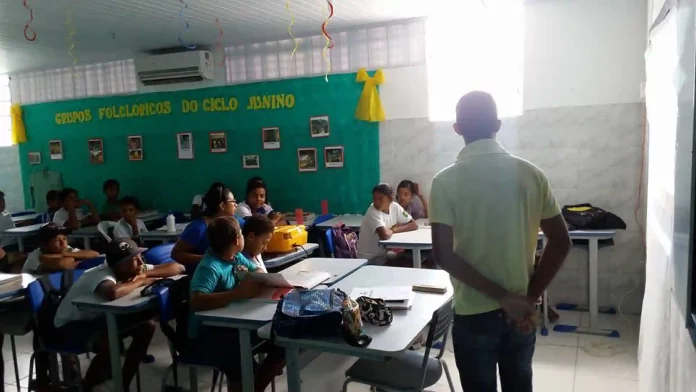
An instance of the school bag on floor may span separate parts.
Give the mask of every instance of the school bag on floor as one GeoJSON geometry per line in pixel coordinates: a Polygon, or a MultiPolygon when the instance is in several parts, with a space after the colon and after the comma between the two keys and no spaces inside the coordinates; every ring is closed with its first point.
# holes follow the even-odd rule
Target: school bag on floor
{"type": "Polygon", "coordinates": [[[277,336],[296,339],[327,338],[341,336],[351,345],[361,347],[367,346],[373,340],[363,332],[359,305],[343,292],[337,289],[321,289],[317,290],[295,290],[284,296],[278,304],[272,323],[272,334],[277,336]]]}
{"type": "Polygon", "coordinates": [[[341,224],[331,228],[334,247],[334,254],[336,258],[357,258],[358,240],[357,234],[352,230],[346,227],[344,224],[341,224]]]}

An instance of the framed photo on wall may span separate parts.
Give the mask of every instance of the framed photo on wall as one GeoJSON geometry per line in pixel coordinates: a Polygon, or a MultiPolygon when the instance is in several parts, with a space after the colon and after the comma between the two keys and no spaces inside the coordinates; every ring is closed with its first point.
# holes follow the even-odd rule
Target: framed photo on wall
{"type": "Polygon", "coordinates": [[[211,153],[223,153],[227,152],[227,138],[225,132],[209,132],[209,145],[211,153]]]}
{"type": "Polygon", "coordinates": [[[41,163],[41,156],[40,152],[29,152],[28,155],[28,161],[30,165],[37,165],[41,163]]]}
{"type": "Polygon", "coordinates": [[[324,148],[325,162],[325,168],[340,168],[344,167],[344,146],[329,146],[324,148]]]}
{"type": "Polygon", "coordinates": [[[90,159],[90,163],[95,164],[104,164],[104,157],[103,140],[100,138],[93,139],[88,139],[88,146],[90,159]]]}
{"type": "Polygon", "coordinates": [[[245,169],[253,169],[260,168],[260,162],[259,155],[244,155],[243,157],[242,155],[243,167],[245,169]]]}
{"type": "Polygon", "coordinates": [[[298,148],[298,167],[300,172],[308,172],[317,171],[317,163],[316,148],[298,148]]]}
{"type": "Polygon", "coordinates": [[[192,133],[177,133],[177,139],[178,159],[193,159],[194,157],[193,142],[193,138],[192,133]]]}
{"type": "Polygon", "coordinates": [[[143,151],[142,136],[128,136],[127,140],[128,146],[129,161],[139,161],[143,160],[143,151]]]}
{"type": "Polygon", "coordinates": [[[278,127],[271,127],[262,129],[263,147],[265,149],[280,149],[280,135],[278,127]]]}
{"type": "Polygon", "coordinates": [[[312,138],[316,138],[327,137],[330,135],[329,118],[328,116],[320,116],[316,117],[310,117],[310,133],[312,138]]]}
{"type": "Polygon", "coordinates": [[[50,140],[49,143],[50,159],[53,160],[62,160],[63,156],[62,141],[58,140],[50,140]]]}

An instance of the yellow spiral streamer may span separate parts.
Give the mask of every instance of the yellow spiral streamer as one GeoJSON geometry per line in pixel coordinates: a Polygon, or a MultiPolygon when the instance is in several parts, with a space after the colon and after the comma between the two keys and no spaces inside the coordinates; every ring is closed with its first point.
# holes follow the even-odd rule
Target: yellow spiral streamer
{"type": "Polygon", "coordinates": [[[294,48],[291,55],[291,59],[293,58],[299,46],[299,43],[297,39],[294,35],[292,31],[292,27],[294,26],[295,22],[295,16],[293,11],[291,10],[290,5],[290,0],[286,0],[286,9],[291,18],[291,21],[288,27],[288,32],[289,34],[292,38],[294,42],[294,48]]]}

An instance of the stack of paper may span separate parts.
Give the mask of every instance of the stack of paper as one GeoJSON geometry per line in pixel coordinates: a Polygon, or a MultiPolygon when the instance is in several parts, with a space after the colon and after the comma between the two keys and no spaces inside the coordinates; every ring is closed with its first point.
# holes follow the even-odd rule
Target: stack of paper
{"type": "Polygon", "coordinates": [[[354,288],[350,294],[351,298],[356,299],[361,296],[373,298],[381,298],[387,303],[385,304],[393,309],[409,309],[412,307],[415,297],[415,293],[410,286],[398,286],[396,287],[374,287],[366,288],[358,287],[354,288]]]}
{"type": "Polygon", "coordinates": [[[6,292],[11,291],[22,288],[22,278],[21,274],[8,274],[0,273],[0,291],[6,292]]]}

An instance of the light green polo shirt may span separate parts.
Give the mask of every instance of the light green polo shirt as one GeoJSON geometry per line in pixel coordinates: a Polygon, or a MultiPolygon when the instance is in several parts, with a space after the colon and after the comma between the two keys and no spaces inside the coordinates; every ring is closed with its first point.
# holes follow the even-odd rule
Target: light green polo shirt
{"type": "MultiPolygon", "coordinates": [[[[455,253],[472,264],[477,271],[512,292],[526,294],[530,276],[533,272],[535,248],[541,220],[560,215],[560,209],[553,195],[547,178],[541,169],[526,160],[510,155],[496,140],[489,139],[473,142],[462,149],[455,163],[439,172],[434,178],[431,190],[429,217],[431,222],[453,227],[455,253]]],[[[496,301],[451,277],[454,288],[454,302],[456,314],[467,315],[483,313],[501,308],[496,301]]]]}

